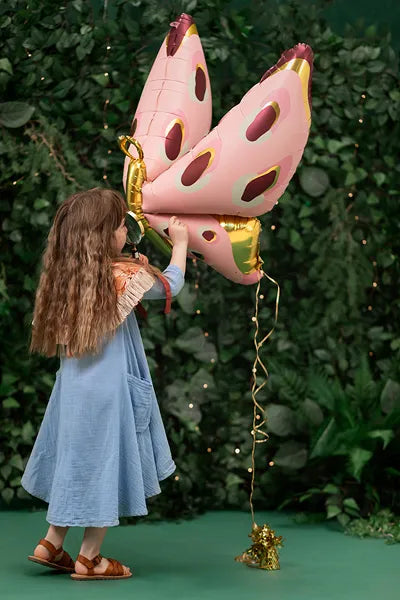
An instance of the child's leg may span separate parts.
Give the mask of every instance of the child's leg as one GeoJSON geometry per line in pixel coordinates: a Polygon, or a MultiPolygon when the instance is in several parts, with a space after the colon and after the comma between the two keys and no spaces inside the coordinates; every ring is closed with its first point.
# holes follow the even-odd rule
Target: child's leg
{"type": "MultiPolygon", "coordinates": [[[[70,527],[63,527],[51,525],[50,526],[46,535],[45,534],[45,539],[52,543],[57,549],[63,547],[64,539],[69,528],[70,527]]],[[[41,545],[37,545],[34,551],[34,556],[48,560],[50,556],[50,553],[48,549],[41,545]]],[[[63,553],[60,551],[58,555],[56,555],[56,560],[61,558],[63,553]]]]}
{"type": "MultiPolygon", "coordinates": [[[[98,527],[86,527],[80,551],[83,556],[91,560],[100,553],[100,549],[104,538],[107,531],[107,527],[100,528],[98,527]]],[[[104,573],[109,563],[109,562],[106,558],[102,557],[101,562],[94,567],[94,572],[99,574],[104,573]]],[[[75,572],[82,575],[86,575],[88,571],[87,567],[77,560],[75,562],[75,572]]],[[[130,574],[131,572],[129,568],[124,565],[124,574],[130,574]]]]}

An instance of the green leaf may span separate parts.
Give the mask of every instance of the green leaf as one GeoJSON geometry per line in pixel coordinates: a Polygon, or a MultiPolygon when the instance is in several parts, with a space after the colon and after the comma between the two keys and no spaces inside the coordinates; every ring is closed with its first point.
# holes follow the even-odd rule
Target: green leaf
{"type": "Polygon", "coordinates": [[[329,519],[335,517],[341,513],[342,511],[340,507],[336,505],[330,504],[328,505],[327,506],[327,519],[329,519]]]}
{"type": "Polygon", "coordinates": [[[330,484],[325,485],[322,491],[328,494],[339,494],[340,490],[339,487],[333,484],[329,483],[330,484]]]}
{"type": "Polygon", "coordinates": [[[307,461],[307,450],[305,445],[299,442],[293,441],[283,442],[279,448],[273,459],[275,464],[279,466],[291,469],[300,469],[304,467],[307,461]]]}
{"type": "Polygon", "coordinates": [[[0,468],[0,472],[2,476],[7,481],[12,471],[12,468],[10,464],[6,464],[1,467],[0,468]]]}
{"type": "Polygon", "coordinates": [[[351,519],[351,518],[348,514],[344,513],[341,513],[337,515],[337,519],[340,524],[344,527],[348,524],[351,519]]]}
{"type": "Polygon", "coordinates": [[[187,314],[193,315],[196,299],[196,294],[194,289],[187,283],[176,297],[176,299],[181,309],[187,314]]]}
{"type": "Polygon", "coordinates": [[[390,430],[375,430],[371,431],[368,433],[368,437],[373,438],[381,438],[383,441],[383,448],[384,450],[389,443],[395,436],[393,431],[389,429],[390,430]]]}
{"type": "Polygon", "coordinates": [[[285,436],[295,432],[295,414],[289,407],[282,405],[272,403],[266,406],[267,426],[268,431],[280,436],[285,436]]]}
{"type": "Polygon", "coordinates": [[[310,458],[314,458],[320,456],[325,456],[329,455],[332,451],[334,447],[335,442],[337,433],[337,429],[334,417],[332,417],[317,439],[311,452],[310,458]]]}
{"type": "Polygon", "coordinates": [[[97,83],[103,87],[107,86],[109,83],[109,76],[107,76],[103,73],[99,73],[101,74],[92,74],[90,77],[97,83]]]}
{"type": "Polygon", "coordinates": [[[373,174],[373,178],[374,178],[378,186],[380,186],[384,183],[386,179],[386,175],[384,173],[380,172],[377,172],[373,174]]]}
{"type": "Polygon", "coordinates": [[[1,495],[4,501],[8,504],[10,503],[14,496],[15,492],[13,489],[9,488],[6,488],[1,491],[1,495]]]}
{"type": "Polygon", "coordinates": [[[7,127],[14,128],[20,127],[26,123],[31,117],[35,109],[34,107],[26,103],[22,102],[8,102],[4,103],[0,103],[0,123],[7,127]]]}
{"type": "Polygon", "coordinates": [[[24,470],[23,462],[22,458],[19,454],[15,454],[10,458],[9,463],[10,466],[13,466],[22,471],[24,470]]]}
{"type": "Polygon", "coordinates": [[[388,379],[383,390],[381,394],[380,402],[382,410],[384,413],[388,414],[394,411],[400,404],[400,384],[395,381],[388,379]]]}
{"type": "Polygon", "coordinates": [[[323,422],[324,416],[322,411],[319,405],[314,401],[308,398],[306,398],[302,404],[302,410],[306,417],[308,421],[312,423],[315,426],[319,426],[323,422]]]}
{"type": "Polygon", "coordinates": [[[300,178],[300,184],[303,189],[309,196],[313,197],[317,197],[321,196],[325,193],[328,188],[330,184],[329,177],[327,173],[321,169],[316,167],[304,167],[300,172],[299,180],[300,178]]]}
{"type": "Polygon", "coordinates": [[[11,76],[13,73],[13,71],[12,66],[8,58],[2,58],[4,59],[0,59],[0,70],[3,71],[8,72],[11,76]]]}
{"type": "Polygon", "coordinates": [[[344,507],[352,509],[358,512],[360,512],[360,508],[354,498],[345,498],[343,502],[344,507]]]}
{"type": "Polygon", "coordinates": [[[208,342],[203,332],[200,328],[195,326],[188,329],[180,336],[175,341],[175,345],[180,349],[188,353],[194,354],[195,358],[203,362],[210,362],[213,358],[215,362],[217,358],[217,353],[214,344],[208,342]]]}
{"type": "Polygon", "coordinates": [[[20,406],[19,402],[12,397],[6,398],[8,399],[3,400],[2,404],[4,408],[16,408],[20,407],[20,406]]]}
{"type": "Polygon", "coordinates": [[[361,448],[357,447],[352,449],[349,453],[350,461],[350,472],[359,482],[360,480],[361,473],[364,467],[369,461],[373,455],[371,451],[361,448]]]}

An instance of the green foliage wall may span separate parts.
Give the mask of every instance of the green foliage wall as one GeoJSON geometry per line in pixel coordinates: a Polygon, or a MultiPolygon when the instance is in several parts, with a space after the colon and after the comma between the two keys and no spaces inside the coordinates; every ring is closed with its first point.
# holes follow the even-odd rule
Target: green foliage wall
{"type": "MultiPolygon", "coordinates": [[[[368,514],[380,506],[398,508],[400,392],[399,275],[399,61],[387,38],[378,38],[372,29],[362,37],[335,35],[319,16],[318,5],[304,10],[304,4],[215,0],[176,2],[75,0],[60,7],[52,2],[11,0],[0,8],[1,22],[0,87],[4,101],[29,105],[1,104],[0,180],[2,225],[0,291],[2,377],[0,387],[3,417],[0,433],[0,491],[4,506],[20,506],[28,497],[19,483],[52,388],[57,361],[27,355],[33,300],[45,239],[57,205],[71,192],[101,184],[121,189],[122,157],[116,144],[117,134],[128,132],[141,90],[169,24],[181,11],[194,15],[204,48],[212,82],[214,125],[279,57],[282,51],[300,41],[309,43],[315,52],[312,129],[301,165],[276,209],[262,217],[261,251],[265,271],[281,284],[278,325],[260,354],[271,376],[258,397],[268,416],[269,442],[257,445],[255,507],[264,509],[283,505],[321,511],[345,524],[352,516],[368,514]]],[[[163,483],[164,493],[150,500],[150,518],[189,515],[208,508],[232,507],[248,509],[251,458],[252,380],[255,287],[234,285],[199,262],[188,263],[187,283],[167,317],[160,302],[148,302],[149,318],[141,331],[178,472],[163,483]]],[[[276,288],[264,277],[261,288],[260,326],[264,335],[273,326],[276,288]]],[[[164,267],[163,259],[144,240],[142,249],[154,264],[164,267]]]]}

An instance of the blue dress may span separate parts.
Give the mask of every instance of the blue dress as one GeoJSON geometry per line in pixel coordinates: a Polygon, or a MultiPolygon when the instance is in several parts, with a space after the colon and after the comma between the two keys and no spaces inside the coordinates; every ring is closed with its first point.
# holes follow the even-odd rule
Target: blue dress
{"type": "MultiPolygon", "coordinates": [[[[79,358],[60,357],[60,366],[38,434],[20,483],[26,491],[49,504],[46,519],[51,525],[107,527],[119,525],[119,516],[148,515],[146,499],[161,492],[159,482],[172,474],[176,468],[170,449],[163,424],[134,310],[132,310],[124,321],[119,325],[113,338],[106,343],[100,355],[89,355],[79,358]]],[[[170,282],[172,296],[176,296],[184,285],[184,274],[177,265],[169,265],[162,273],[170,282]]],[[[158,278],[143,296],[143,300],[165,298],[165,288],[158,278]]]]}

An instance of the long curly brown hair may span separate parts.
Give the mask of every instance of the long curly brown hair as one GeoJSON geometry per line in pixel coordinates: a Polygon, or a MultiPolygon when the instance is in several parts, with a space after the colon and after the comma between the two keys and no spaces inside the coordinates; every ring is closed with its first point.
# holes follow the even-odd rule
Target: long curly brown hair
{"type": "MultiPolygon", "coordinates": [[[[114,247],[114,232],[120,225],[127,211],[127,207],[123,196],[116,190],[97,188],[71,195],[59,207],[48,235],[46,248],[43,254],[43,264],[35,299],[30,352],[38,352],[47,356],[64,355],[78,357],[85,353],[99,353],[102,342],[113,336],[119,323],[116,291],[112,265],[114,260],[138,263],[136,259],[123,254],[116,255],[114,247]]],[[[153,266],[140,263],[148,271],[156,276],[161,271],[153,266]]]]}

